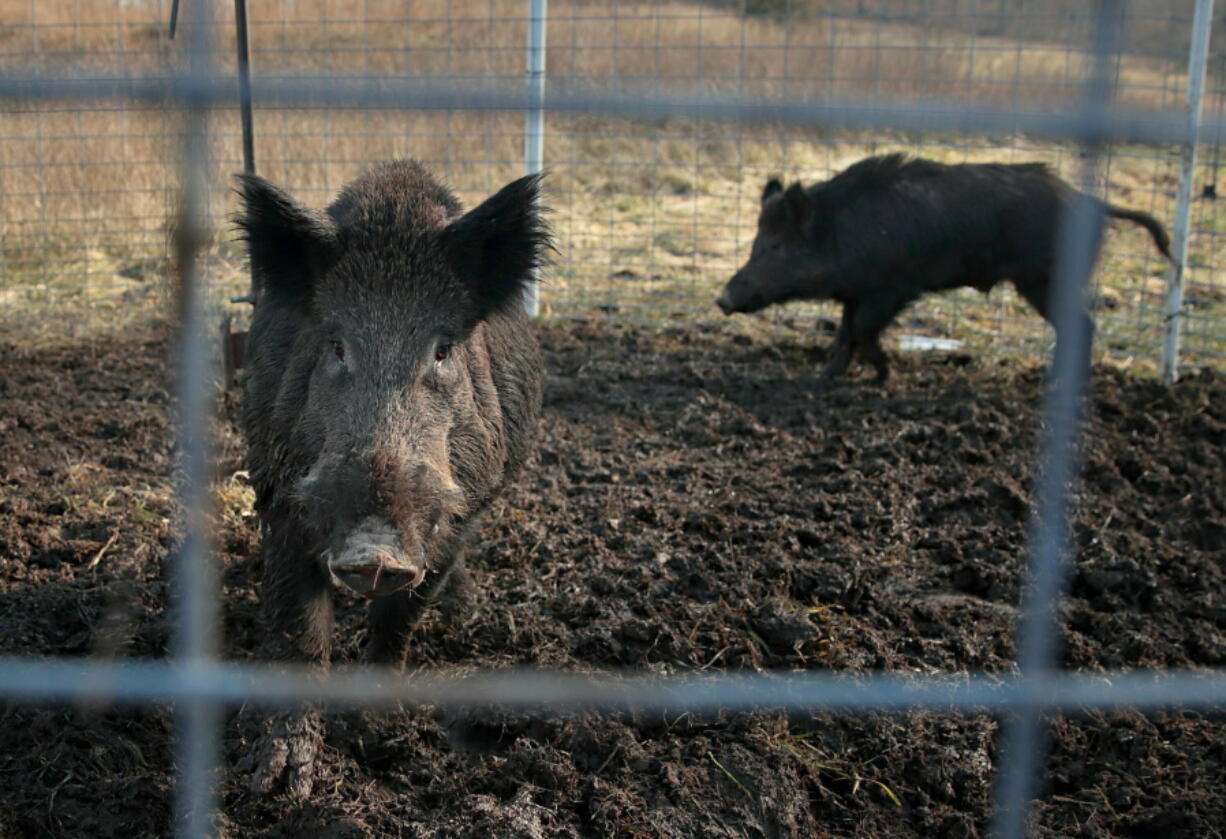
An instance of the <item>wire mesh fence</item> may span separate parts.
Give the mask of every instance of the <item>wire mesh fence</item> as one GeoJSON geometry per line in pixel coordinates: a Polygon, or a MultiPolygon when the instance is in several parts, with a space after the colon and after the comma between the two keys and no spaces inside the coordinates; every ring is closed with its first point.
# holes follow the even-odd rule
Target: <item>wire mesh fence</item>
{"type": "MultiPolygon", "coordinates": [[[[213,639],[216,584],[207,551],[207,408],[211,385],[205,310],[210,299],[246,290],[246,271],[236,245],[220,232],[231,205],[225,174],[242,169],[228,11],[196,3],[182,9],[179,41],[167,42],[165,3],[13,4],[0,78],[5,105],[0,182],[4,318],[29,324],[64,316],[109,320],[162,305],[161,279],[176,275],[185,314],[180,372],[183,538],[178,554],[181,603],[174,665],[0,661],[0,694],[28,700],[69,698],[176,702],[181,714],[179,825],[183,836],[204,836],[214,831],[217,707],[249,699],[276,704],[312,699],[358,704],[499,702],[601,708],[828,707],[860,711],[929,707],[1017,712],[998,790],[998,833],[1020,837],[1042,756],[1037,733],[1043,712],[1056,708],[1217,706],[1226,701],[1221,674],[1111,677],[1056,674],[1052,621],[1064,574],[1068,480],[1075,466],[1079,402],[1089,359],[1067,350],[1057,355],[1032,552],[1034,583],[1020,637],[1020,676],[914,680],[876,675],[856,684],[818,674],[605,682],[537,673],[489,674],[466,683],[364,670],[325,677],[218,664],[213,639]]],[[[1083,188],[1169,221],[1175,210],[1194,10],[1165,4],[1100,2],[1090,11],[1057,3],[917,2],[559,3],[549,5],[545,151],[560,257],[540,295],[544,312],[683,320],[712,315],[710,302],[743,257],[754,230],[760,185],[770,175],[819,180],[868,153],[898,149],[946,160],[1045,160],[1083,188]]],[[[412,155],[445,174],[465,198],[488,193],[523,169],[523,116],[537,96],[523,82],[530,13],[522,1],[473,4],[366,2],[360,9],[302,2],[252,4],[250,30],[256,75],[256,159],[259,170],[318,205],[372,161],[412,155]]],[[[1095,278],[1099,351],[1120,360],[1155,363],[1165,324],[1166,270],[1139,232],[1112,233],[1095,278]]],[[[1208,146],[1194,175],[1184,351],[1190,363],[1217,363],[1226,351],[1215,200],[1221,95],[1214,55],[1205,100],[1208,146]]],[[[1006,293],[984,301],[968,293],[922,301],[899,329],[1014,350],[1047,343],[1045,328],[1006,293]]],[[[1087,201],[1064,221],[1058,272],[1064,295],[1075,295],[1091,268],[1097,213],[1087,201]]],[[[768,318],[823,317],[822,307],[799,307],[768,318]]],[[[1200,2],[1196,22],[1204,33],[1212,3],[1200,2]]]]}
{"type": "MultiPolygon", "coordinates": [[[[1088,12],[1052,4],[960,4],[913,0],[899,3],[748,4],[723,3],[553,4],[546,19],[549,87],[558,92],[629,96],[663,87],[797,105],[831,97],[866,102],[919,98],[1005,112],[1074,107],[1087,64],[1088,12]]],[[[548,311],[569,314],[615,313],[642,318],[715,317],[712,300],[749,248],[762,184],[772,175],[815,183],[869,154],[897,150],[947,161],[1046,161],[1068,178],[1076,172],[1077,150],[1059,137],[997,129],[916,132],[774,121],[712,122],[687,116],[552,112],[544,150],[562,255],[543,295],[548,311]]],[[[177,184],[171,152],[178,123],[165,108],[117,101],[65,107],[64,102],[20,103],[6,117],[4,174],[5,296],[28,307],[76,299],[102,311],[140,305],[165,272],[168,212],[177,184]]],[[[259,75],[304,80],[343,76],[514,87],[523,79],[528,15],[520,3],[331,6],[290,2],[252,5],[250,39],[259,75]]],[[[411,155],[443,170],[466,197],[487,193],[522,167],[522,115],[488,109],[282,108],[256,101],[260,171],[321,203],[368,163],[411,155]]],[[[14,4],[4,66],[71,77],[167,76],[183,65],[183,44],[167,39],[165,6],[151,3],[14,4]]],[[[1125,363],[1152,364],[1162,337],[1167,266],[1143,232],[1123,227],[1110,236],[1098,273],[1095,305],[1102,355],[1125,363]]],[[[1121,108],[1180,109],[1186,98],[1192,8],[1143,4],[1132,7],[1114,71],[1121,108]]],[[[986,297],[966,289],[922,301],[909,312],[903,330],[1031,356],[1048,346],[1051,334],[1008,289],[986,297]]],[[[1217,256],[1216,139],[1211,137],[1194,177],[1184,349],[1191,363],[1214,363],[1223,353],[1217,256]]],[[[1097,186],[1115,203],[1149,212],[1168,224],[1174,215],[1180,160],[1179,145],[1123,143],[1110,148],[1097,186]]],[[[223,176],[242,167],[238,113],[222,108],[213,114],[214,222],[233,207],[223,176]]],[[[216,22],[220,71],[234,73],[233,26],[227,7],[216,22]]],[[[242,263],[219,223],[217,257],[235,288],[241,285],[242,263]]],[[[800,305],[765,315],[766,322],[830,316],[829,307],[800,305]]],[[[1207,114],[1219,114],[1221,94],[1214,56],[1205,95],[1207,114]]]]}

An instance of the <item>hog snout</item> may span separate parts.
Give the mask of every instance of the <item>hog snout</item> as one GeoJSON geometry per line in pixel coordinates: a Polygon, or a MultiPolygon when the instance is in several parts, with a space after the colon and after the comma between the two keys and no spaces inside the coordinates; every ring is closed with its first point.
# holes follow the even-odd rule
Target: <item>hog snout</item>
{"type": "Polygon", "coordinates": [[[738,272],[727,284],[716,302],[723,314],[728,315],[736,313],[751,313],[757,311],[766,305],[764,298],[754,287],[744,272],[738,272]]]}
{"type": "Polygon", "coordinates": [[[333,584],[343,586],[359,596],[370,598],[381,597],[407,587],[414,588],[424,580],[425,570],[405,571],[393,570],[384,565],[375,563],[348,569],[332,570],[333,584]]]}
{"type": "Polygon", "coordinates": [[[379,518],[370,517],[346,537],[341,548],[327,554],[327,567],[334,584],[344,587],[361,596],[372,598],[382,596],[406,588],[415,588],[425,580],[426,564],[424,555],[420,548],[405,550],[401,534],[389,523],[379,518]]]}
{"type": "Polygon", "coordinates": [[[724,315],[729,315],[741,311],[741,306],[743,302],[745,281],[741,272],[738,272],[726,285],[717,299],[716,304],[724,315]]]}

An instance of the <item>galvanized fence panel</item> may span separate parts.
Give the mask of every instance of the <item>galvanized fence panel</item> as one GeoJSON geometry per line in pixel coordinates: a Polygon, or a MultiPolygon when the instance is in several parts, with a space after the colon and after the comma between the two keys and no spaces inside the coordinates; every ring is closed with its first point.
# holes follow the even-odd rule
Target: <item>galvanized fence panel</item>
{"type": "MultiPolygon", "coordinates": [[[[371,158],[415,152],[467,190],[485,190],[521,167],[522,118],[543,102],[548,121],[544,158],[554,173],[563,259],[542,300],[556,311],[697,312],[742,253],[752,227],[755,184],[767,173],[819,176],[870,150],[905,146],[960,159],[1049,157],[1088,191],[1115,193],[1112,174],[1142,172],[1158,183],[1177,165],[1175,150],[1195,127],[1182,109],[1191,17],[1147,2],[1130,18],[1119,1],[1100,0],[1092,11],[1039,2],[1024,17],[957,2],[894,3],[556,4],[550,10],[549,90],[524,83],[524,51],[545,57],[527,26],[545,6],[494,0],[473,8],[366,3],[366,17],[343,20],[314,17],[307,3],[251,8],[257,138],[265,172],[306,192],[329,193],[371,158]],[[1037,46],[1023,36],[1058,31],[1066,40],[1037,46]]],[[[81,296],[90,307],[135,305],[94,293],[121,275],[114,252],[158,258],[157,235],[175,244],[181,307],[179,384],[182,532],[175,577],[177,638],[171,662],[31,661],[0,659],[0,696],[29,700],[80,699],[175,702],[181,735],[178,825],[184,837],[212,834],[219,708],[245,700],[276,705],[312,700],[351,704],[499,702],[545,709],[825,707],[856,712],[918,708],[1015,713],[996,801],[1001,835],[1021,836],[1042,757],[1038,732],[1044,712],[1092,707],[1197,707],[1226,705],[1226,673],[1070,674],[1053,670],[1054,608],[1063,587],[1068,483],[1076,468],[1078,406],[1089,360],[1070,339],[1056,358],[1031,551],[1033,581],[1019,640],[1019,675],[964,674],[938,679],[879,674],[853,679],[827,674],[742,674],[666,679],[511,671],[457,679],[362,669],[321,674],[218,662],[215,639],[217,587],[206,534],[210,360],[205,332],[207,300],[246,283],[232,244],[210,242],[227,206],[222,172],[237,169],[236,87],[223,43],[231,29],[221,6],[185,6],[173,50],[161,45],[161,5],[78,3],[71,19],[56,4],[32,4],[16,25],[27,46],[3,56],[0,93],[6,104],[4,256],[6,312],[25,319],[81,296]],[[131,171],[108,180],[92,176],[127,164],[131,171]],[[180,212],[162,228],[172,195],[180,212]]],[[[1121,320],[1139,336],[1136,347],[1100,312],[1108,353],[1154,353],[1161,330],[1164,275],[1138,237],[1127,266],[1113,247],[1099,275],[1099,294],[1123,297],[1121,320]],[[1112,272],[1146,276],[1143,282],[1113,285],[1112,272]]],[[[1076,300],[1089,277],[1099,213],[1082,201],[1061,224],[1057,300],[1076,300]]],[[[918,312],[905,328],[938,330],[943,317],[1004,343],[1017,343],[1011,311],[984,319],[962,301],[918,312]]],[[[1186,281],[1189,300],[1214,300],[1214,235],[1211,202],[1191,213],[1199,235],[1186,281]]],[[[1220,351],[1219,321],[1196,313],[1185,346],[1194,358],[1215,359],[1220,351]]],[[[1136,185],[1119,200],[1169,216],[1174,180],[1156,190],[1136,185]]],[[[1220,92],[1212,85],[1201,136],[1221,137],[1220,92]]],[[[1061,306],[1075,336],[1074,306],[1061,306]]]]}
{"type": "MultiPolygon", "coordinates": [[[[247,8],[252,59],[261,77],[321,81],[337,76],[444,85],[451,79],[489,90],[525,89],[525,62],[536,60],[530,96],[547,84],[554,95],[633,98],[670,90],[723,99],[791,104],[944,101],[984,119],[833,126],[764,116],[751,122],[711,122],[698,113],[551,109],[539,139],[562,248],[541,297],[546,313],[676,319],[718,317],[711,301],[749,249],[761,185],[773,174],[814,182],[867,154],[897,149],[947,160],[1047,160],[1069,179],[1077,177],[1077,152],[1064,133],[1042,134],[987,115],[1074,107],[1087,64],[1091,16],[1082,5],[1053,2],[1010,4],[946,0],[725,0],[622,3],[556,2],[537,17],[525,1],[322,4],[279,0],[247,8]],[[533,34],[548,38],[532,59],[533,34]]],[[[166,220],[178,183],[171,161],[177,128],[173,112],[124,100],[68,106],[14,102],[5,119],[5,157],[0,163],[0,215],[8,317],[82,304],[87,322],[159,306],[171,233],[166,220]]],[[[260,171],[320,204],[371,161],[412,154],[440,171],[469,199],[487,192],[525,167],[525,120],[540,112],[445,107],[402,109],[395,100],[321,108],[283,107],[257,96],[255,118],[260,171]]],[[[186,61],[186,41],[167,38],[168,3],[64,0],[19,6],[0,67],[74,77],[169,76],[186,61]]],[[[1143,231],[1121,222],[1109,237],[1095,278],[1099,357],[1156,371],[1168,322],[1166,266],[1143,231]]],[[[1194,3],[1133,2],[1113,71],[1121,109],[1182,109],[1187,95],[1194,3]]],[[[1216,189],[1219,137],[1210,140],[1188,183],[1189,268],[1179,310],[1187,362],[1218,364],[1225,354],[1218,203],[1203,196],[1216,189]]],[[[987,350],[1035,358],[1051,347],[1051,332],[1009,288],[985,296],[968,289],[922,300],[905,314],[894,334],[957,339],[987,350]]],[[[1173,228],[1182,159],[1180,143],[1128,142],[1105,150],[1099,185],[1112,201],[1149,211],[1173,228]]],[[[238,108],[216,112],[211,173],[219,286],[239,294],[246,273],[223,220],[233,207],[224,176],[245,166],[238,108]]],[[[230,75],[238,69],[232,4],[217,5],[218,69],[230,75]]],[[[830,317],[830,306],[794,305],[751,321],[768,328],[830,317]]],[[[1210,118],[1222,116],[1221,52],[1210,49],[1204,108],[1210,118]]]]}

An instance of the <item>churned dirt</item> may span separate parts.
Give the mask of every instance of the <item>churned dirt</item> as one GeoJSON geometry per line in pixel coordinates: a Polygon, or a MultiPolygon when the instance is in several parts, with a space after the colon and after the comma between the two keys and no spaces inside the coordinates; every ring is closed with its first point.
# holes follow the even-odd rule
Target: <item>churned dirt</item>
{"type": "MultiPolygon", "coordinates": [[[[444,628],[433,614],[418,632],[410,667],[466,668],[517,665],[678,673],[700,670],[821,669],[850,673],[1009,672],[1038,446],[1041,368],[954,354],[900,359],[887,389],[861,381],[829,385],[815,377],[827,339],[800,332],[763,339],[694,325],[654,328],[594,322],[545,325],[550,374],[539,454],[484,528],[470,560],[480,606],[467,623],[444,628]]],[[[986,835],[1000,728],[993,715],[716,714],[670,718],[574,714],[542,719],[504,712],[461,718],[427,708],[378,716],[359,744],[343,721],[329,723],[322,772],[307,803],[252,796],[234,766],[246,751],[250,728],[236,708],[227,713],[220,789],[225,834],[232,837],[974,837],[986,835]]],[[[92,344],[27,347],[11,333],[0,340],[0,655],[162,657],[170,636],[167,581],[173,517],[167,341],[150,330],[92,344]]],[[[1065,666],[1075,669],[1221,667],[1226,662],[1226,377],[1194,371],[1173,389],[1102,368],[1093,377],[1072,536],[1078,556],[1063,614],[1065,666]]],[[[156,837],[170,833],[174,730],[169,709],[0,704],[0,837],[156,837]]],[[[1226,825],[1226,715],[1116,712],[1056,718],[1036,820],[1044,837],[1213,837],[1226,825]]],[[[224,565],[224,647],[229,658],[249,658],[259,639],[255,532],[241,470],[241,439],[221,423],[216,545],[224,565]]],[[[356,659],[362,640],[360,605],[343,604],[338,659],[356,659]]]]}

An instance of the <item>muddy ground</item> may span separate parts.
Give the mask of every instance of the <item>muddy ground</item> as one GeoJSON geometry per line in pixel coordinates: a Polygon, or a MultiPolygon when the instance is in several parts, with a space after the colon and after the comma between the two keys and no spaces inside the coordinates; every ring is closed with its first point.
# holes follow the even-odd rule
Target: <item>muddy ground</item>
{"type": "MultiPolygon", "coordinates": [[[[814,376],[826,339],[802,332],[766,339],[696,327],[650,328],[602,323],[548,324],[543,331],[551,373],[539,455],[485,528],[470,561],[481,605],[469,622],[445,628],[431,618],[417,634],[411,667],[519,666],[648,670],[827,669],[843,672],[1009,671],[1039,426],[1040,368],[952,354],[901,359],[886,389],[862,381],[830,386],[814,376]]],[[[724,714],[670,719],[576,715],[538,721],[506,712],[460,724],[431,708],[379,717],[377,743],[355,744],[341,723],[330,726],[325,769],[308,804],[251,796],[234,770],[251,728],[240,713],[226,718],[222,788],[226,834],[232,837],[974,837],[986,834],[999,724],[991,715],[724,714]]],[[[166,341],[151,331],[86,345],[31,348],[10,332],[0,342],[0,653],[4,655],[161,657],[168,646],[166,555],[171,542],[166,341]]],[[[1226,377],[1195,371],[1172,390],[1105,368],[1094,374],[1075,526],[1077,565],[1065,611],[1065,666],[1079,669],[1223,666],[1226,658],[1226,377]]],[[[154,837],[169,833],[172,725],[168,709],[0,705],[0,837],[154,837]]],[[[1120,712],[1057,719],[1038,815],[1039,836],[1213,838],[1226,826],[1226,714],[1120,712]]],[[[240,469],[241,442],[231,429],[222,434],[217,542],[224,564],[225,650],[232,659],[252,656],[259,638],[254,531],[240,469]]],[[[361,642],[361,606],[344,606],[338,659],[356,659],[361,642]]]]}

